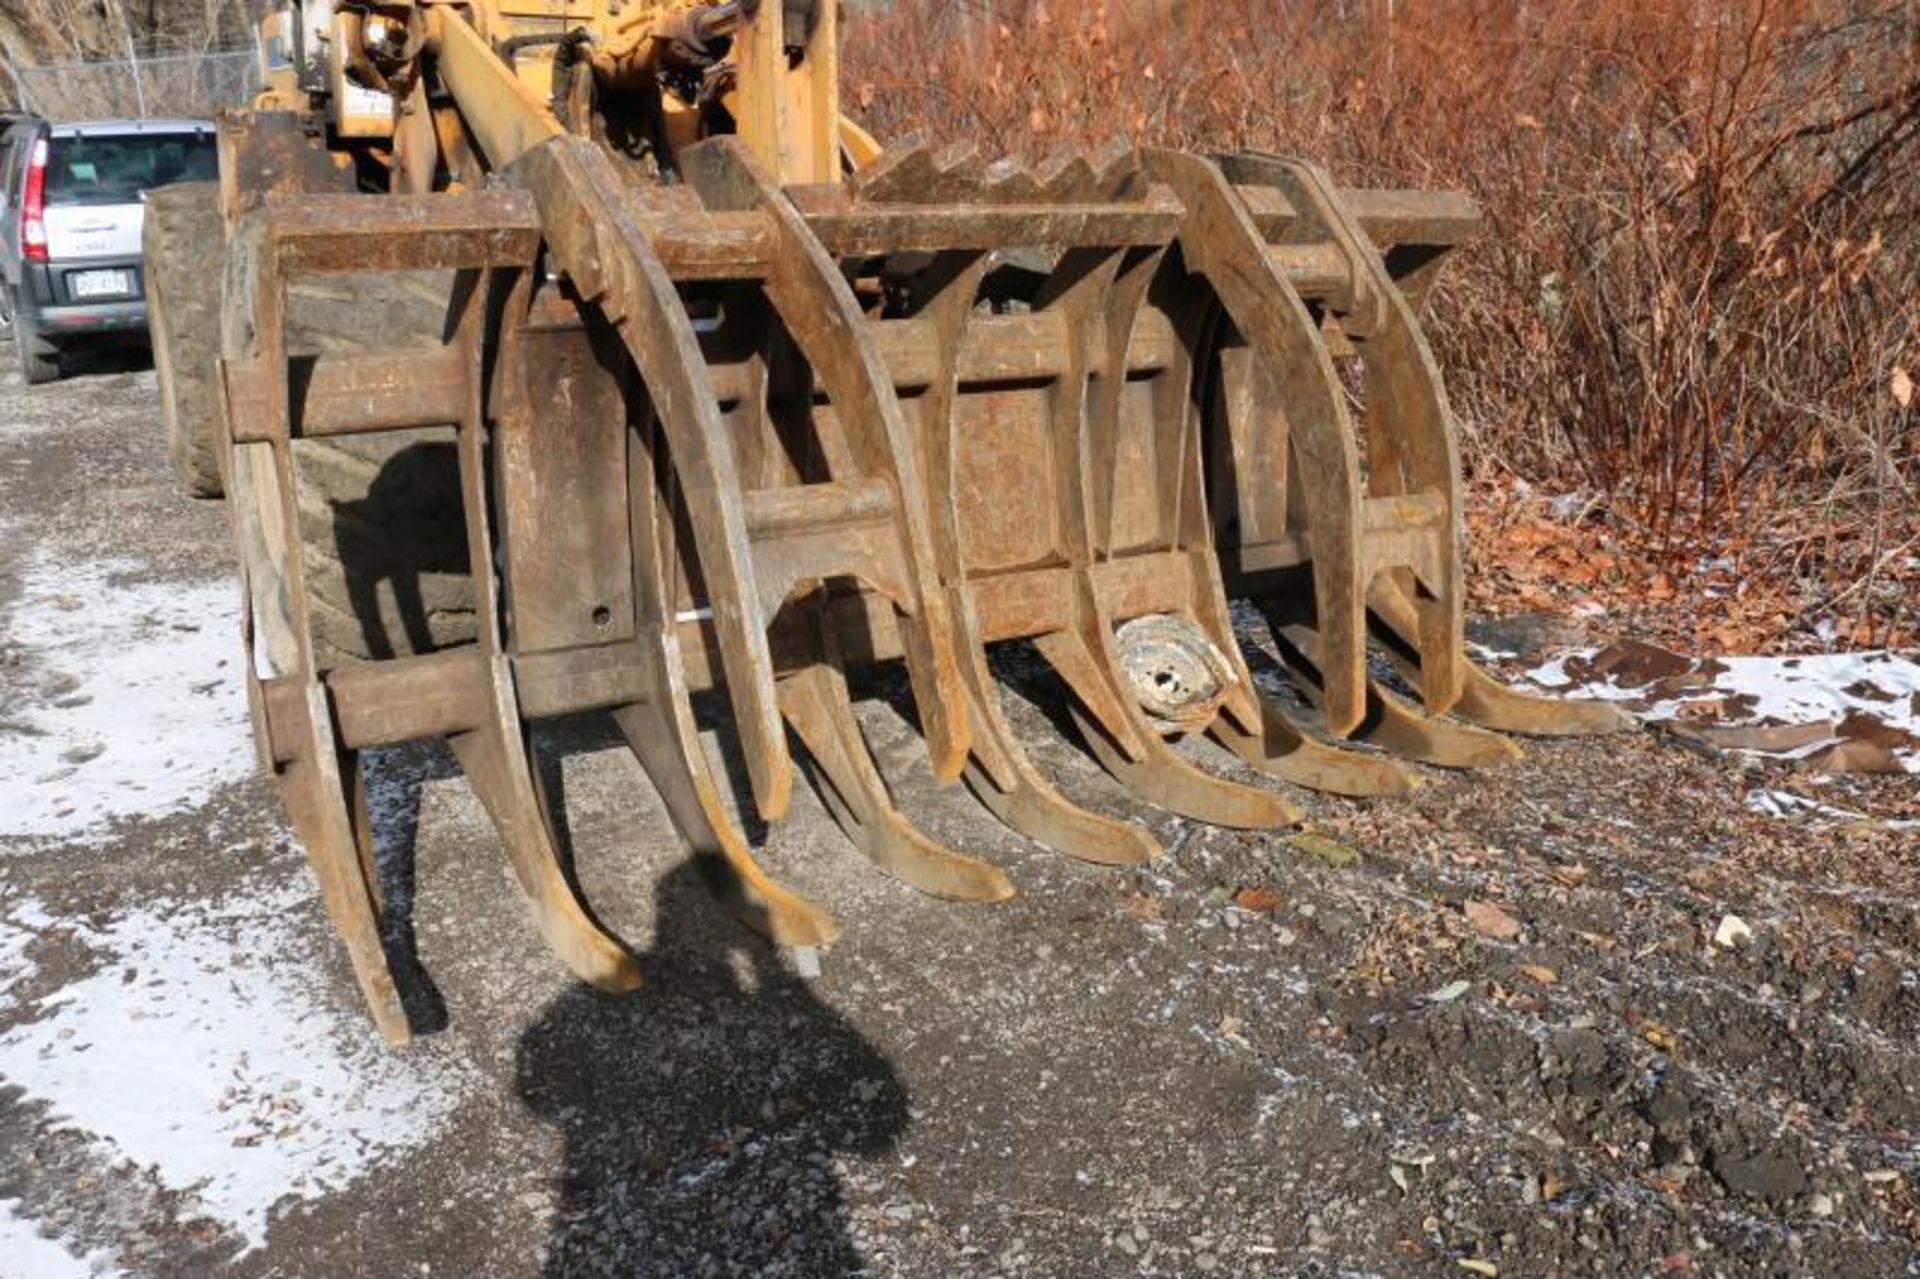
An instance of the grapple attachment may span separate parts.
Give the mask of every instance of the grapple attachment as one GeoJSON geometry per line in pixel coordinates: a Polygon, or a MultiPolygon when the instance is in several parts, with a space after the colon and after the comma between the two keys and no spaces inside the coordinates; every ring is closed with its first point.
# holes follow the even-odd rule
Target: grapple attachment
{"type": "MultiPolygon", "coordinates": [[[[793,740],[830,814],[877,866],[926,893],[983,902],[1015,891],[998,867],[927,837],[896,806],[853,713],[848,671],[901,662],[936,779],[963,779],[988,810],[1030,840],[1091,863],[1141,863],[1161,851],[1144,828],[1068,801],[1024,748],[1000,702],[989,650],[1025,640],[1056,674],[1090,754],[1133,798],[1195,820],[1244,829],[1285,826],[1299,813],[1264,777],[1348,795],[1391,795],[1416,783],[1392,755],[1447,766],[1493,764],[1517,749],[1486,727],[1537,733],[1604,731],[1611,716],[1510,693],[1466,660],[1462,645],[1460,465],[1445,393],[1416,316],[1436,263],[1476,222],[1459,196],[1338,190],[1313,166],[1271,157],[1068,151],[1032,168],[909,144],[834,182],[785,180],[743,136],[714,136],[674,152],[675,184],[643,180],[609,146],[528,110],[467,121],[494,179],[488,189],[377,197],[266,189],[235,201],[223,370],[234,530],[249,602],[249,677],[258,736],[383,1032],[408,1033],[385,954],[360,751],[425,736],[445,736],[494,822],[548,942],[584,979],[613,990],[635,983],[632,960],[578,902],[563,873],[527,743],[534,720],[610,710],[687,846],[708,860],[748,919],[788,946],[829,945],[834,921],[761,869],[700,736],[694,702],[711,691],[730,707],[754,810],[776,823],[790,803],[793,740]],[[472,633],[380,653],[316,645],[315,624],[336,604],[312,578],[297,445],[451,427],[449,520],[464,529],[472,633]],[[346,356],[290,350],[285,315],[290,280],[402,269],[446,274],[447,320],[421,347],[346,356]],[[1310,734],[1256,681],[1241,646],[1259,619],[1319,716],[1310,734]],[[1414,697],[1392,693],[1369,673],[1369,640],[1398,665],[1414,697]],[[1209,736],[1247,767],[1215,772],[1199,739],[1209,736]]],[[[476,101],[504,71],[456,13],[436,9],[430,42],[455,98],[476,101]]]]}

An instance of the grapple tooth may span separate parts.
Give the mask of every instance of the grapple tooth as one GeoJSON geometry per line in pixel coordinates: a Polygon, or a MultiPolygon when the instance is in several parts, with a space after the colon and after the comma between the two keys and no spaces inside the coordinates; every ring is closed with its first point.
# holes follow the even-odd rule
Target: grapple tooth
{"type": "Polygon", "coordinates": [[[1108,866],[1147,863],[1162,854],[1162,847],[1142,827],[1085,810],[1064,798],[1024,752],[1002,712],[982,652],[977,652],[968,672],[972,713],[977,723],[991,731],[981,735],[965,776],[970,789],[984,805],[1011,828],[1042,845],[1079,860],[1108,866]]]}
{"type": "MultiPolygon", "coordinates": [[[[1158,530],[1148,544],[1122,548],[1112,524],[1114,494],[1105,483],[1123,449],[1118,430],[1126,397],[1118,370],[1127,357],[1138,314],[1163,261],[1163,242],[1132,247],[1077,246],[1039,257],[1023,282],[1024,314],[1058,320],[1039,324],[1053,354],[1035,366],[1049,389],[1013,392],[1024,416],[1015,429],[1039,433],[1011,468],[981,464],[1008,447],[997,422],[952,417],[974,290],[985,264],[975,260],[915,319],[938,354],[931,378],[906,374],[929,388],[918,405],[936,501],[952,500],[936,521],[941,570],[956,589],[953,617],[974,678],[974,705],[990,703],[982,646],[989,640],[1029,638],[1070,685],[1091,750],[1137,796],[1201,818],[1242,826],[1282,825],[1298,815],[1278,794],[1207,775],[1173,751],[1133,700],[1114,642],[1115,625],[1151,609],[1130,595],[1157,568],[1163,578],[1149,590],[1200,627],[1211,553],[1204,516],[1182,503],[1198,495],[1197,455],[1187,414],[1188,366],[1170,368],[1153,389],[1153,421],[1131,425],[1159,442],[1126,458],[1130,497],[1144,491],[1158,530]],[[1127,573],[1110,582],[1102,559],[1125,548],[1127,573]],[[1041,504],[1009,522],[1005,504],[1023,500],[1041,504]],[[1021,500],[1001,489],[1029,471],[1021,500]],[[1033,527],[1043,528],[1046,545],[1012,546],[1030,542],[1033,527]]],[[[1133,860],[1152,851],[1141,839],[1111,848],[1107,824],[1066,807],[1028,768],[999,715],[976,713],[973,780],[1010,822],[1101,861],[1133,860]]],[[[964,399],[992,413],[994,393],[964,399]]]]}
{"type": "Polygon", "coordinates": [[[1376,706],[1369,711],[1374,724],[1356,736],[1367,741],[1407,758],[1441,767],[1471,769],[1492,767],[1521,757],[1523,752],[1518,744],[1500,734],[1426,714],[1395,693],[1376,684],[1371,689],[1376,706]]]}
{"type": "MultiPolygon", "coordinates": [[[[1600,701],[1557,698],[1527,693],[1507,687],[1478,664],[1466,661],[1461,698],[1451,712],[1460,719],[1493,730],[1531,736],[1596,736],[1623,731],[1634,726],[1634,719],[1613,705],[1600,701]]],[[[1376,638],[1409,682],[1418,687],[1419,679],[1418,617],[1413,605],[1393,582],[1379,581],[1368,597],[1376,638]]]]}
{"type": "Polygon", "coordinates": [[[1366,594],[1391,592],[1403,604],[1424,700],[1436,712],[1455,705],[1465,680],[1460,623],[1462,596],[1454,537],[1460,510],[1458,462],[1443,388],[1412,313],[1375,251],[1321,174],[1307,166],[1265,157],[1229,157],[1217,177],[1189,157],[1155,155],[1155,177],[1172,182],[1189,206],[1190,225],[1181,242],[1189,260],[1219,288],[1238,343],[1221,347],[1222,398],[1213,449],[1226,475],[1220,524],[1232,541],[1226,552],[1236,589],[1256,595],[1270,608],[1307,567],[1314,606],[1302,610],[1297,595],[1285,618],[1275,618],[1335,733],[1357,731],[1378,745],[1430,762],[1473,767],[1511,757],[1518,749],[1490,735],[1431,719],[1365,680],[1366,594]],[[1301,303],[1293,281],[1306,279],[1337,315],[1340,333],[1367,368],[1368,462],[1365,494],[1324,332],[1301,303]],[[1269,216],[1285,237],[1285,249],[1269,247],[1228,178],[1250,192],[1276,192],[1269,216]],[[1237,287],[1250,274],[1266,278],[1262,289],[1237,287]]]}
{"type": "Polygon", "coordinates": [[[985,253],[958,251],[934,256],[908,290],[930,335],[937,365],[920,400],[918,417],[937,561],[951,597],[949,611],[967,690],[974,742],[965,777],[975,796],[1008,826],[1043,845],[1078,859],[1103,864],[1131,864],[1152,860],[1162,849],[1144,829],[1081,809],[1062,796],[1031,761],[1002,712],[986,656],[984,632],[964,581],[966,573],[956,489],[956,451],[962,447],[954,417],[960,386],[960,357],[981,282],[994,260],[985,253]]]}
{"type": "Polygon", "coordinates": [[[781,706],[820,774],[820,793],[837,823],[876,865],[908,885],[933,896],[965,901],[988,902],[1011,898],[1016,890],[1003,873],[989,862],[945,848],[919,831],[894,807],[859,728],[835,654],[781,679],[781,706]]]}
{"type": "Polygon", "coordinates": [[[933,158],[937,179],[918,195],[909,194],[906,198],[924,200],[965,199],[977,192],[984,182],[985,165],[975,142],[968,140],[949,144],[939,149],[933,158]]]}
{"type": "MultiPolygon", "coordinates": [[[[408,1039],[411,1030],[382,943],[372,831],[356,751],[437,731],[445,734],[497,829],[547,942],[582,978],[611,991],[637,986],[639,973],[626,949],[594,922],[571,891],[536,792],[508,664],[493,626],[482,627],[477,652],[321,671],[315,660],[305,562],[293,506],[296,488],[290,451],[297,424],[286,388],[285,280],[289,269],[334,233],[324,215],[278,224],[270,210],[235,240],[234,305],[245,309],[245,322],[230,325],[226,353],[230,482],[235,543],[250,604],[244,632],[249,693],[257,740],[315,871],[330,916],[345,942],[377,1027],[394,1043],[408,1039]],[[235,395],[236,384],[266,393],[235,395]]],[[[484,289],[456,290],[453,335],[442,349],[420,351],[423,363],[454,360],[468,385],[454,420],[459,483],[470,548],[490,546],[479,395],[484,289]]],[[[427,252],[474,271],[495,266],[503,236],[469,238],[449,219],[420,218],[413,229],[427,252]]],[[[494,616],[491,579],[477,582],[476,614],[494,616]]]]}
{"type": "Polygon", "coordinates": [[[886,202],[915,198],[915,193],[925,189],[942,171],[931,149],[918,133],[888,149],[854,176],[853,185],[859,199],[877,202],[886,202]]]}
{"type": "Polygon", "coordinates": [[[1033,174],[1041,196],[1046,199],[1067,202],[1088,202],[1096,197],[1096,170],[1079,148],[1060,148],[1050,155],[1033,174]]]}
{"type": "Polygon", "coordinates": [[[1095,173],[1091,189],[1091,198],[1110,201],[1124,201],[1136,199],[1145,194],[1147,184],[1142,168],[1139,148],[1115,138],[1097,149],[1088,159],[1095,173]]]}
{"type": "Polygon", "coordinates": [[[987,165],[983,173],[977,198],[985,203],[1021,203],[1037,200],[1042,194],[1041,185],[1029,168],[1018,160],[1004,158],[987,165]]]}
{"type": "Polygon", "coordinates": [[[1595,700],[1566,699],[1530,694],[1509,688],[1480,666],[1469,661],[1464,663],[1464,679],[1461,698],[1450,713],[1462,719],[1492,730],[1530,736],[1602,736],[1625,731],[1637,726],[1633,718],[1617,707],[1595,700]]]}
{"type": "MultiPolygon", "coordinates": [[[[1367,684],[1367,716],[1353,736],[1410,759],[1442,767],[1468,769],[1490,767],[1519,757],[1522,753],[1517,744],[1499,734],[1425,714],[1370,678],[1367,684]]],[[[1318,701],[1320,638],[1311,626],[1269,619],[1283,659],[1299,678],[1299,685],[1311,701],[1318,701]]]]}
{"type": "Polygon", "coordinates": [[[856,201],[871,204],[932,204],[979,199],[986,177],[975,143],[959,142],[934,149],[918,144],[889,149],[853,178],[856,201]]]}

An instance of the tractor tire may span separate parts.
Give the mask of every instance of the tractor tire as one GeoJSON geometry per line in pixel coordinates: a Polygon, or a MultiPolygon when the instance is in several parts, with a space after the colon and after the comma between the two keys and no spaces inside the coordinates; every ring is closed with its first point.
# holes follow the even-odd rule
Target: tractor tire
{"type": "Polygon", "coordinates": [[[220,310],[225,251],[225,226],[218,205],[218,183],[204,182],[167,186],[151,192],[146,202],[143,235],[148,324],[170,463],[181,492],[191,497],[216,498],[222,496],[220,405],[217,364],[220,351],[220,310]]]}
{"type": "MultiPolygon", "coordinates": [[[[449,426],[299,440],[293,446],[297,514],[315,660],[321,670],[356,662],[420,655],[474,642],[478,629],[453,427],[449,426]]],[[[290,355],[384,353],[431,345],[441,338],[453,289],[451,273],[333,274],[294,280],[287,301],[287,347],[290,355]]],[[[249,219],[235,235],[228,257],[224,339],[228,352],[246,352],[252,343],[252,287],[260,237],[257,219],[249,219]]]]}

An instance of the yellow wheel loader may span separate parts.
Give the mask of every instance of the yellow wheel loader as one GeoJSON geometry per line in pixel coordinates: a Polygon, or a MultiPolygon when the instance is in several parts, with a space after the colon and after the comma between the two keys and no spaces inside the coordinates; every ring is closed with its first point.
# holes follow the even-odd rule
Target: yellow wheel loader
{"type": "Polygon", "coordinates": [[[645,0],[291,1],[261,19],[267,88],[254,108],[222,119],[220,186],[174,196],[148,217],[172,451],[190,490],[226,492],[245,599],[246,672],[257,739],[381,1031],[401,1042],[409,1027],[385,956],[361,751],[443,736],[485,805],[547,942],[586,982],[617,991],[637,981],[630,954],[588,915],[565,878],[527,744],[533,720],[610,710],[687,847],[719,868],[729,897],[777,944],[821,948],[838,932],[827,910],[775,882],[756,861],[696,728],[694,698],[710,693],[732,712],[752,810],[777,825],[792,797],[795,751],[847,836],[886,873],[943,898],[989,902],[1015,891],[1000,868],[929,839],[894,805],[849,701],[849,669],[902,663],[936,778],[961,782],[1012,830],[1074,859],[1128,865],[1161,852],[1144,828],[1075,806],[1026,752],[1000,702],[988,648],[1023,639],[1057,672],[1085,747],[1134,799],[1200,821],[1251,830],[1297,820],[1284,788],[1210,773],[1180,741],[1204,735],[1276,781],[1351,795],[1396,794],[1418,780],[1395,756],[1449,768],[1493,764],[1517,751],[1504,735],[1609,732],[1615,713],[1512,693],[1466,659],[1462,638],[1461,497],[1456,432],[1418,314],[1439,261],[1476,228],[1476,209],[1458,194],[1341,189],[1314,165],[1270,155],[1201,156],[1120,146],[1024,164],[911,145],[883,151],[839,111],[833,0],[653,4],[645,0]],[[1235,634],[1261,621],[1318,715],[1311,735],[1254,682],[1235,634]],[[1398,666],[1407,695],[1370,675],[1370,650],[1398,666]]]}

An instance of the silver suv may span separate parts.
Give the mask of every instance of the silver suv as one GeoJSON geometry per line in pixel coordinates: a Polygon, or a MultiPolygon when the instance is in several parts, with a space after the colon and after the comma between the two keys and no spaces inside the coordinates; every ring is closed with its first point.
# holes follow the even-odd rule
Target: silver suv
{"type": "Polygon", "coordinates": [[[24,379],[34,384],[59,377],[61,348],[79,340],[102,335],[122,335],[145,341],[146,323],[141,247],[145,193],[174,182],[217,179],[215,127],[209,120],[122,120],[52,123],[36,117],[20,117],[0,136],[0,330],[11,329],[24,379]]]}

